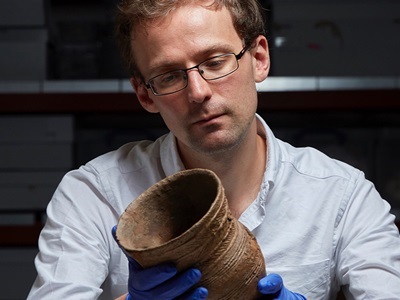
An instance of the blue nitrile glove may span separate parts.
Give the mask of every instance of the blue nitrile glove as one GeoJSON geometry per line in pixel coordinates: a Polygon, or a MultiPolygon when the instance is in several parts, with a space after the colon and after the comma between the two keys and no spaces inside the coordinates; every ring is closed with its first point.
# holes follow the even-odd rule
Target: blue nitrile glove
{"type": "Polygon", "coordinates": [[[283,284],[283,280],[281,276],[277,274],[270,274],[258,281],[258,288],[259,292],[265,295],[270,295],[267,299],[280,300],[306,300],[305,297],[297,293],[292,292],[286,288],[285,288],[283,284]]]}
{"type": "MultiPolygon", "coordinates": [[[[176,298],[184,300],[202,300],[207,298],[208,293],[207,289],[203,287],[199,287],[191,291],[188,291],[201,279],[201,272],[197,269],[191,268],[185,271],[178,273],[176,267],[171,263],[167,263],[144,269],[132,258],[130,256],[126,255],[128,259],[129,276],[128,283],[128,294],[125,300],[144,300],[155,299],[159,300],[176,299],[176,298]]],[[[114,226],[112,230],[113,237],[119,246],[120,246],[116,236],[116,226],[114,226]]],[[[126,254],[122,247],[119,248],[126,254]]]]}

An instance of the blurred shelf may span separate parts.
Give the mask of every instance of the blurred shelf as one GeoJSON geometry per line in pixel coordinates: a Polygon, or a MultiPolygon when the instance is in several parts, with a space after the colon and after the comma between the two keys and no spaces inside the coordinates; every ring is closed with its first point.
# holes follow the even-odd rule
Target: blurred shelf
{"type": "Polygon", "coordinates": [[[0,226],[0,247],[18,247],[22,246],[27,247],[37,247],[39,235],[44,225],[38,223],[33,225],[26,225],[4,226],[5,225],[0,226]]]}
{"type": "MultiPolygon", "coordinates": [[[[259,92],[259,110],[279,111],[306,110],[338,110],[342,111],[357,110],[365,111],[384,110],[400,110],[400,77],[270,77],[256,86],[259,92]]],[[[0,113],[94,113],[98,112],[109,113],[139,113],[144,111],[138,102],[128,80],[119,80],[90,80],[68,81],[6,81],[0,82],[0,113]]]]}

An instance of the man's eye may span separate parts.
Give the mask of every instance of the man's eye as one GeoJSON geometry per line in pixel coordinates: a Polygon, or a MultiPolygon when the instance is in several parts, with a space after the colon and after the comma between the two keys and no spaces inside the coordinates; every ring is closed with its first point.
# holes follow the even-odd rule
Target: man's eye
{"type": "Polygon", "coordinates": [[[203,68],[212,69],[217,69],[221,68],[225,66],[227,62],[227,59],[225,58],[216,58],[218,59],[213,59],[205,62],[202,66],[203,68]]]}
{"type": "Polygon", "coordinates": [[[170,85],[175,83],[182,79],[182,75],[180,73],[176,72],[172,72],[163,75],[158,78],[159,83],[163,85],[170,85]]]}
{"type": "Polygon", "coordinates": [[[176,76],[172,74],[171,74],[167,76],[163,76],[162,78],[162,82],[167,83],[172,81],[177,78],[176,77],[176,76]]]}

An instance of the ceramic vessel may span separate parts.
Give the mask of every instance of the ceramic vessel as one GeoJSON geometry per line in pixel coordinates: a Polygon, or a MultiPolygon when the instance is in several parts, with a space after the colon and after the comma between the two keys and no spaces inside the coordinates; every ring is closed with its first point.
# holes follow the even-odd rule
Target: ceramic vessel
{"type": "Polygon", "coordinates": [[[248,229],[234,218],[230,212],[221,182],[214,172],[202,169],[193,169],[179,172],[164,179],[149,188],[130,204],[119,220],[116,234],[121,246],[131,256],[143,267],[149,267],[164,262],[174,262],[179,270],[195,267],[202,271],[202,278],[198,285],[206,287],[210,293],[208,299],[256,299],[261,296],[257,290],[258,280],[265,275],[265,265],[263,256],[255,238],[248,229]]]}

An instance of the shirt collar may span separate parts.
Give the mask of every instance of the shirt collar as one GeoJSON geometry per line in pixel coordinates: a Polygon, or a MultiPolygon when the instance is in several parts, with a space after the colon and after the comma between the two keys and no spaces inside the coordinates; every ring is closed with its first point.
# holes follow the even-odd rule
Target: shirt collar
{"type": "Polygon", "coordinates": [[[281,154],[279,145],[277,140],[270,128],[262,118],[262,117],[257,114],[257,133],[266,139],[267,147],[266,160],[266,164],[264,176],[264,182],[269,184],[271,189],[276,180],[279,167],[279,163],[281,159],[281,154]]]}
{"type": "Polygon", "coordinates": [[[161,164],[166,176],[172,175],[179,171],[184,170],[184,166],[178,153],[177,145],[175,136],[170,132],[165,138],[161,145],[160,153],[161,157],[161,164]]]}
{"type": "MultiPolygon", "coordinates": [[[[257,122],[257,133],[266,139],[267,147],[266,160],[266,164],[263,181],[259,194],[256,200],[260,205],[264,206],[268,190],[272,189],[277,176],[280,158],[279,144],[272,131],[260,115],[256,114],[257,122]]],[[[161,163],[166,176],[169,176],[184,169],[184,166],[179,156],[175,137],[171,132],[166,135],[164,140],[161,145],[161,163]]]]}
{"type": "Polygon", "coordinates": [[[277,140],[268,126],[262,118],[257,113],[257,133],[266,139],[267,146],[266,163],[263,179],[257,198],[253,202],[242,214],[238,220],[247,227],[251,231],[260,225],[263,221],[265,217],[265,210],[268,193],[273,187],[277,176],[280,157],[279,145],[277,140]]]}

